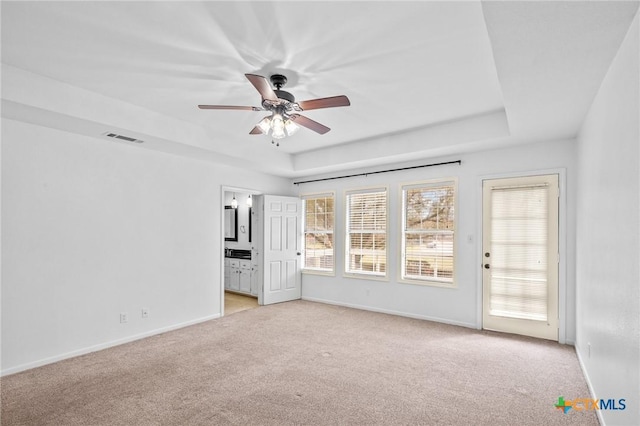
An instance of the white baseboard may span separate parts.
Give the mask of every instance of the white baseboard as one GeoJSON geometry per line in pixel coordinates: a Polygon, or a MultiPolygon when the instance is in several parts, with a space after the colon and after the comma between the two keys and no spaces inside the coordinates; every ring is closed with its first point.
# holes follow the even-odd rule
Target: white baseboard
{"type": "MultiPolygon", "coordinates": [[[[586,368],[583,362],[583,360],[579,351],[577,344],[574,344],[575,349],[579,364],[586,381],[589,391],[590,395],[592,399],[598,399],[595,391],[591,382],[586,368]]],[[[595,410],[600,425],[605,426],[605,422],[603,416],[601,412],[603,410],[595,410]]]]}
{"type": "Polygon", "coordinates": [[[0,377],[2,377],[45,365],[94,352],[127,343],[155,335],[197,324],[214,319],[220,318],[221,314],[215,314],[181,323],[172,325],[116,340],[76,350],[51,357],[13,367],[0,371],[0,377]]]}
{"type": "Polygon", "coordinates": [[[477,329],[477,325],[474,323],[459,322],[441,318],[415,314],[367,306],[341,302],[318,298],[310,297],[302,297],[303,300],[340,306],[369,311],[406,317],[410,318],[430,321],[452,325],[475,329],[477,329]]]}

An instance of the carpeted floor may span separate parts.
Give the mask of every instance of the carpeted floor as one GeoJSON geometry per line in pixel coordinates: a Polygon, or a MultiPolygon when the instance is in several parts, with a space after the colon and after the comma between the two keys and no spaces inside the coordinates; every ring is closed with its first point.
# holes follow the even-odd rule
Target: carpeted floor
{"type": "Polygon", "coordinates": [[[573,347],[546,341],[487,332],[304,301],[297,301],[243,311],[212,321],[2,378],[2,425],[322,425],[572,425],[597,425],[596,415],[590,411],[564,413],[553,406],[560,395],[570,399],[589,396],[573,347]]]}

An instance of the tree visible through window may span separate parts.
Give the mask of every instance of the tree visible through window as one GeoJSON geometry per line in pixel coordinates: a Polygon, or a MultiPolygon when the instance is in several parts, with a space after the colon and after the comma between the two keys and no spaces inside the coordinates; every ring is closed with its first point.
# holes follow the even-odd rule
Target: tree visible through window
{"type": "Polygon", "coordinates": [[[365,274],[370,275],[386,276],[387,244],[387,189],[376,189],[363,191],[354,191],[347,194],[346,235],[347,240],[346,249],[346,261],[345,268],[347,273],[365,274]]]}
{"type": "Polygon", "coordinates": [[[303,269],[309,271],[334,272],[334,194],[323,194],[304,197],[303,203],[304,219],[304,264],[303,269]]]}
{"type": "Polygon", "coordinates": [[[453,283],[454,263],[455,203],[455,181],[445,181],[404,186],[403,193],[402,279],[412,280],[435,281],[446,283],[453,283]]]}

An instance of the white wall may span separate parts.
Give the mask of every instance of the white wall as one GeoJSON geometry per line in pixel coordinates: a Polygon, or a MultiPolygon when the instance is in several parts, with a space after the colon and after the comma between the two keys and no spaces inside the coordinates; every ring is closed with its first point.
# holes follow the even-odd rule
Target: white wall
{"type": "Polygon", "coordinates": [[[222,186],[240,186],[270,193],[291,194],[293,190],[290,180],[153,151],[137,145],[83,136],[11,120],[2,120],[2,373],[6,374],[179,326],[217,317],[220,312],[220,285],[222,186]],[[128,312],[129,323],[119,323],[119,312],[128,312]],[[150,308],[150,318],[141,319],[142,307],[150,308]]]}
{"type": "Polygon", "coordinates": [[[566,169],[567,185],[563,190],[568,199],[564,213],[567,217],[565,257],[567,267],[565,292],[560,295],[562,318],[567,335],[560,338],[572,344],[575,337],[574,255],[575,187],[576,183],[574,162],[575,140],[524,145],[509,148],[448,158],[428,160],[412,163],[416,165],[461,159],[462,165],[440,166],[299,185],[299,194],[329,191],[336,191],[336,277],[304,274],[302,284],[303,298],[428,319],[471,327],[480,327],[481,297],[481,184],[482,178],[493,177],[505,174],[522,174],[552,169],[566,169]],[[400,183],[444,177],[458,177],[458,226],[456,236],[457,253],[456,264],[457,288],[444,288],[399,283],[397,279],[399,263],[400,183]],[[390,201],[389,224],[390,228],[388,270],[389,282],[344,278],[344,190],[370,185],[388,185],[390,201]]]}
{"type": "Polygon", "coordinates": [[[609,70],[582,126],[577,145],[579,177],[577,239],[577,350],[596,398],[626,398],[627,408],[623,411],[598,411],[607,424],[640,424],[640,275],[639,262],[640,174],[639,95],[640,73],[638,61],[639,47],[639,24],[637,15],[627,36],[609,70]]]}

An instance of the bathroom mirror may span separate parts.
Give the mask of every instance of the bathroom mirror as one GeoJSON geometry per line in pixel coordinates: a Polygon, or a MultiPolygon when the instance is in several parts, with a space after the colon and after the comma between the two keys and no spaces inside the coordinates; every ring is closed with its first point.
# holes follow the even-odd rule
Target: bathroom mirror
{"type": "Polygon", "coordinates": [[[225,236],[225,241],[238,241],[238,218],[237,209],[233,208],[230,206],[225,206],[224,216],[225,222],[224,232],[225,236]]]}

